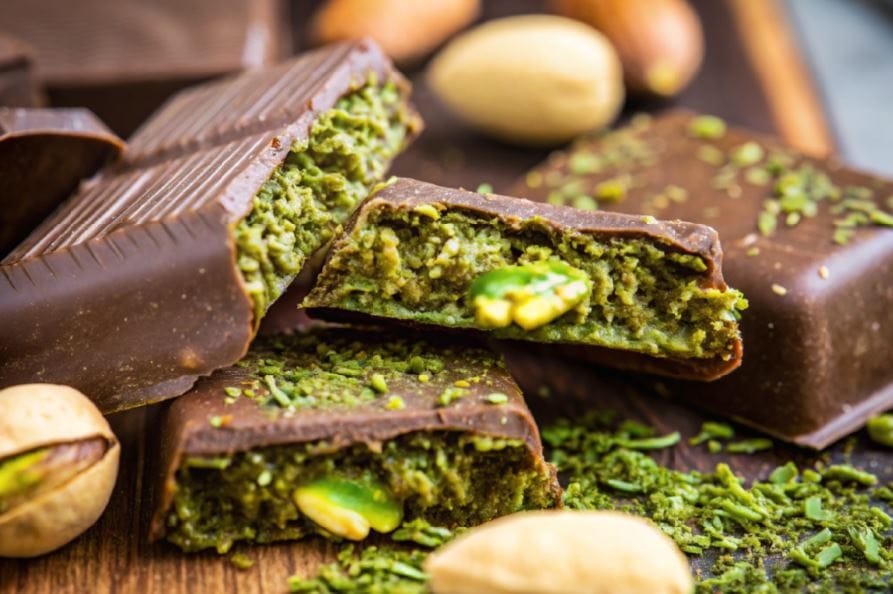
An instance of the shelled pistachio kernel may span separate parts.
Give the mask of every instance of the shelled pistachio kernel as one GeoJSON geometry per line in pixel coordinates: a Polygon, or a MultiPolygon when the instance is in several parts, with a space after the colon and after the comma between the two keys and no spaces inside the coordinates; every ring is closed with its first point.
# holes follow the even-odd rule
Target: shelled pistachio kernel
{"type": "Polygon", "coordinates": [[[469,293],[478,324],[490,328],[499,328],[508,326],[513,322],[529,331],[549,323],[583,303],[591,292],[591,281],[586,273],[559,261],[547,261],[523,265],[509,266],[489,271],[480,275],[472,282],[469,293]]]}
{"type": "Polygon", "coordinates": [[[382,533],[391,532],[399,526],[403,517],[402,502],[393,497],[384,485],[371,479],[362,480],[337,477],[324,477],[298,487],[293,494],[293,500],[300,511],[316,524],[335,535],[351,540],[364,540],[368,535],[371,528],[382,533]]]}

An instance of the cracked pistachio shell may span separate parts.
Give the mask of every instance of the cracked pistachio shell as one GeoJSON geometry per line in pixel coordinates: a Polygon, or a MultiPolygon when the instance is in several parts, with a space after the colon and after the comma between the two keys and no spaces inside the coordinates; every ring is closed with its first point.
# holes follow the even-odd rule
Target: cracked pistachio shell
{"type": "Polygon", "coordinates": [[[613,512],[596,512],[563,510],[520,513],[505,517],[470,530],[430,556],[424,566],[430,577],[430,588],[437,594],[484,592],[491,594],[519,594],[533,592],[544,594],[572,592],[582,594],[691,594],[693,581],[686,557],[671,540],[649,521],[635,516],[613,512]]]}
{"type": "Polygon", "coordinates": [[[621,65],[617,53],[605,37],[590,26],[569,18],[547,15],[525,15],[493,20],[457,37],[435,57],[428,72],[428,81],[435,92],[451,111],[472,126],[501,140],[522,145],[545,146],[560,144],[584,133],[610,124],[616,117],[623,103],[624,93],[621,65]]]}
{"type": "Polygon", "coordinates": [[[101,437],[108,441],[109,447],[101,459],[57,488],[40,494],[33,499],[11,508],[0,516],[0,557],[34,557],[54,550],[71,541],[96,522],[106,507],[116,480],[120,451],[120,447],[106,420],[90,400],[71,387],[47,384],[27,384],[0,390],[0,460],[37,448],[101,437]]]}

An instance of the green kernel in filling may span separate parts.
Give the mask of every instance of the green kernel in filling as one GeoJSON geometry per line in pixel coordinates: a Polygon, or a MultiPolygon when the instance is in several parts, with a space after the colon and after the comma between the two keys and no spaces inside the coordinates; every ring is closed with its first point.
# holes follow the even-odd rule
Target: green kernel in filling
{"type": "Polygon", "coordinates": [[[706,262],[697,255],[674,251],[653,240],[634,238],[604,238],[560,231],[536,217],[515,228],[497,220],[458,210],[440,210],[436,220],[414,211],[399,211],[384,204],[366,213],[365,220],[340,240],[306,305],[341,308],[375,315],[443,326],[489,329],[499,338],[587,344],[640,352],[651,355],[690,358],[730,357],[739,335],[737,316],[747,304],[739,291],[705,287],[706,262]],[[488,285],[494,272],[507,268],[511,277],[516,267],[545,267],[563,265],[574,272],[573,280],[589,279],[592,291],[562,314],[526,329],[518,325],[499,326],[483,319],[467,297],[476,279],[483,278],[488,285]]]}
{"type": "Polygon", "coordinates": [[[321,114],[311,128],[308,139],[294,144],[282,164],[278,166],[253,199],[252,209],[233,229],[237,250],[237,263],[254,306],[255,323],[259,323],[266,310],[281,294],[302,268],[307,258],[330,239],[374,184],[382,178],[391,160],[403,146],[410,125],[410,118],[393,81],[379,86],[375,80],[341,98],[334,108],[321,114]]]}

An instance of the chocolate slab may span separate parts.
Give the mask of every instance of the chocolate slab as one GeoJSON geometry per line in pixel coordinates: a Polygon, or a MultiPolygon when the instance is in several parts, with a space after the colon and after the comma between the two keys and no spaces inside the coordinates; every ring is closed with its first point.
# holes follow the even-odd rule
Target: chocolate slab
{"type": "MultiPolygon", "coordinates": [[[[359,41],[325,48],[268,70],[259,70],[191,91],[175,99],[137,134],[125,163],[102,173],[59,209],[0,264],[0,386],[39,381],[72,385],[90,396],[105,413],[176,396],[188,390],[197,377],[234,363],[246,352],[257,322],[236,261],[232,227],[251,209],[253,196],[286,156],[293,142],[306,138],[316,116],[332,107],[340,96],[365,83],[370,75],[397,82],[406,102],[410,88],[374,43],[359,41]],[[187,101],[196,114],[208,115],[197,128],[189,128],[190,116],[175,109],[187,101]],[[209,105],[217,96],[235,96],[226,109],[209,105]],[[148,145],[161,136],[167,141],[148,145]]],[[[410,111],[409,138],[419,124],[410,111]]]]}
{"type": "MultiPolygon", "coordinates": [[[[651,218],[600,212],[582,213],[569,208],[555,207],[493,194],[484,195],[462,190],[442,187],[406,178],[399,178],[372,195],[358,210],[346,226],[342,239],[336,238],[328,259],[338,256],[340,246],[352,231],[363,226],[367,217],[380,208],[411,213],[417,206],[433,204],[486,219],[499,219],[514,230],[521,230],[530,222],[541,223],[545,228],[561,232],[622,239],[648,238],[667,251],[698,255],[704,261],[705,268],[701,275],[702,286],[724,291],[728,288],[722,277],[722,250],[715,231],[710,227],[678,221],[664,222],[651,218]]],[[[584,345],[560,345],[576,352],[590,360],[628,369],[641,370],[672,376],[710,380],[730,372],[740,365],[742,345],[739,339],[729,345],[728,352],[708,358],[687,358],[665,357],[584,345]]],[[[327,271],[325,264],[316,286],[304,302],[309,314],[336,321],[367,321],[376,317],[370,313],[343,309],[332,299],[331,286],[338,283],[338,273],[327,271]]],[[[416,321],[387,318],[387,321],[417,326],[416,321]]]]}
{"type": "MultiPolygon", "coordinates": [[[[693,114],[672,113],[651,121],[640,119],[630,127],[605,137],[581,141],[569,151],[559,152],[520,181],[511,191],[534,200],[588,204],[608,210],[690,220],[710,224],[719,231],[725,249],[724,272],[730,283],[744,292],[751,305],[740,322],[748,353],[741,370],[708,386],[689,382],[661,382],[656,389],[801,445],[820,449],[861,426],[868,417],[893,406],[893,346],[893,230],[871,223],[848,228],[845,221],[859,208],[893,212],[893,183],[843,167],[836,159],[815,159],[797,153],[773,139],[733,129],[714,139],[699,137],[693,114]],[[785,186],[796,186],[805,179],[811,180],[805,190],[812,195],[828,195],[816,202],[813,216],[792,187],[786,212],[780,200],[785,186]],[[600,183],[622,180],[628,190],[616,201],[598,200],[600,183]]],[[[707,120],[707,137],[722,130],[707,120]]]]}
{"type": "Polygon", "coordinates": [[[36,109],[0,107],[0,209],[3,213],[0,225],[0,258],[7,253],[26,236],[64,200],[70,196],[82,180],[92,175],[105,163],[119,156],[125,144],[90,112],[84,109],[36,109]]]}
{"type": "MultiPolygon", "coordinates": [[[[277,339],[260,339],[244,362],[200,380],[190,392],[174,401],[165,413],[161,434],[159,476],[155,510],[150,533],[153,540],[162,537],[167,529],[166,518],[177,488],[177,473],[187,456],[216,457],[284,445],[325,444],[320,453],[336,452],[361,443],[375,451],[384,442],[410,433],[455,432],[520,441],[545,478],[557,506],[561,497],[554,467],[544,461],[538,429],[516,383],[507,372],[501,358],[472,340],[438,336],[422,336],[404,332],[400,335],[376,329],[329,328],[277,339]],[[274,404],[262,405],[259,401],[272,398],[257,361],[287,357],[286,369],[319,369],[319,345],[324,344],[336,352],[349,343],[362,345],[360,350],[372,357],[381,345],[422,345],[422,353],[434,353],[443,363],[443,368],[420,382],[418,370],[393,373],[387,380],[387,392],[352,404],[319,404],[287,409],[274,404]],[[447,404],[438,402],[441,393],[474,376],[464,395],[447,404]],[[253,389],[256,396],[228,396],[227,389],[253,389]],[[505,403],[493,403],[487,398],[495,392],[506,396],[505,403]],[[392,396],[402,399],[403,409],[387,406],[392,396]]],[[[367,382],[376,367],[373,361],[356,374],[367,382]]],[[[358,395],[345,389],[344,398],[358,395]]]]}
{"type": "Polygon", "coordinates": [[[157,0],[151,2],[136,0],[80,0],[76,2],[61,0],[7,0],[3,5],[0,31],[16,36],[33,48],[38,79],[46,87],[53,106],[88,106],[121,135],[127,136],[169,96],[187,86],[225,74],[272,64],[288,56],[291,45],[285,31],[284,3],[277,0],[157,0]]]}
{"type": "Polygon", "coordinates": [[[12,37],[0,34],[0,107],[37,107],[41,105],[42,99],[34,78],[32,51],[24,44],[12,37]]]}

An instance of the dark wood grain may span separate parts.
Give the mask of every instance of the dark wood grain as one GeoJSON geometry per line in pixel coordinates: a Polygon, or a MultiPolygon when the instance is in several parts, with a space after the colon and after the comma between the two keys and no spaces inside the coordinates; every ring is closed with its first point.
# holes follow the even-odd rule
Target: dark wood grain
{"type": "MultiPolygon", "coordinates": [[[[320,540],[243,549],[256,563],[253,569],[243,572],[215,554],[183,555],[173,546],[146,543],[152,475],[150,470],[159,406],[118,414],[110,420],[124,447],[120,475],[107,512],[84,536],[59,551],[39,559],[24,561],[0,560],[0,593],[137,592],[148,594],[223,592],[253,593],[286,591],[286,577],[295,573],[308,574],[333,554],[334,548],[320,540]]],[[[741,38],[749,29],[737,26],[741,5],[734,0],[698,0],[695,4],[704,19],[708,49],[703,71],[681,97],[672,103],[633,103],[628,111],[664,109],[676,104],[714,113],[740,124],[765,132],[784,133],[790,142],[799,141],[792,133],[819,138],[828,137],[823,118],[808,120],[822,130],[780,127],[785,116],[773,94],[786,91],[767,85],[765,74],[755,67],[752,52],[741,38]]],[[[641,419],[665,431],[680,430],[685,437],[695,433],[704,417],[697,412],[666,401],[636,383],[636,379],[580,364],[549,360],[522,348],[511,353],[512,368],[530,397],[531,405],[541,422],[590,407],[612,408],[622,415],[641,419]],[[550,398],[532,396],[543,386],[549,386],[550,398]]],[[[481,138],[445,113],[426,87],[421,69],[412,75],[427,130],[410,151],[395,165],[395,172],[441,184],[473,188],[483,181],[503,189],[547,154],[543,151],[522,150],[481,138]]],[[[663,462],[676,468],[710,470],[721,458],[749,477],[763,476],[782,459],[809,462],[816,455],[782,446],[759,455],[720,457],[683,445],[660,454],[663,462]]],[[[873,448],[861,437],[854,461],[891,480],[891,455],[873,448]]],[[[487,0],[485,18],[542,10],[542,1],[487,0]]],[[[316,2],[294,2],[293,23],[299,42],[303,37],[303,25],[316,2]]],[[[807,76],[794,96],[815,101],[807,76]]],[[[790,61],[780,60],[777,68],[791,68],[790,61]]],[[[751,0],[772,7],[776,0],[751,0]]],[[[786,24],[782,21],[773,24],[785,30],[786,24]]],[[[842,457],[840,446],[831,455],[842,457]]],[[[800,106],[814,111],[816,105],[800,106]]]]}

